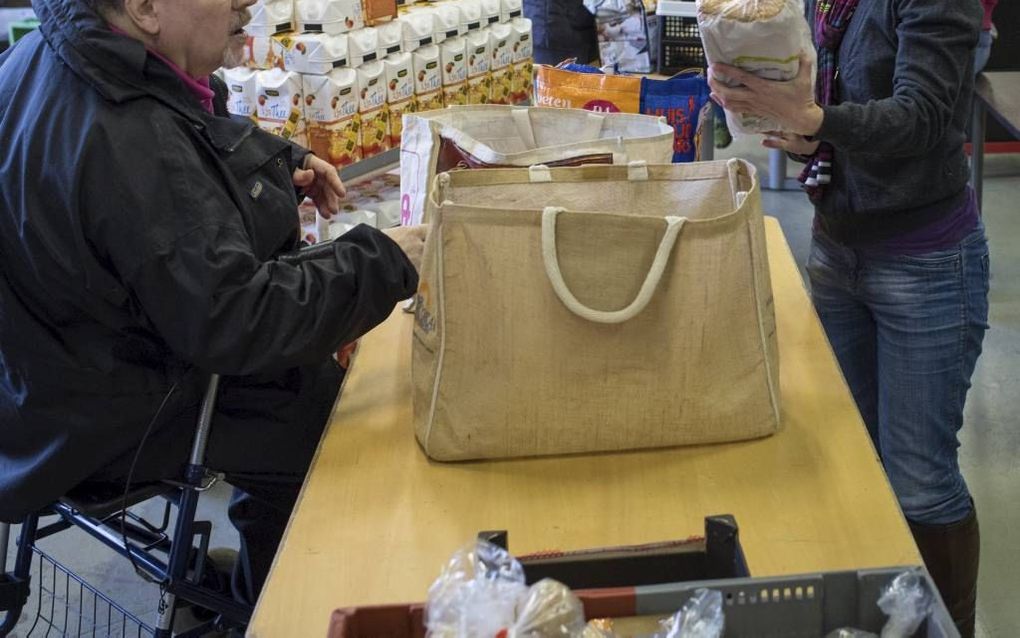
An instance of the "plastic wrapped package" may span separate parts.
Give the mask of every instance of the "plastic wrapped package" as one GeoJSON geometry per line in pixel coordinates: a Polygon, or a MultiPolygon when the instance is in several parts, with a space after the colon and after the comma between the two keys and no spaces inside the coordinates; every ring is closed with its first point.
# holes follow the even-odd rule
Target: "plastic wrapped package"
{"type": "Polygon", "coordinates": [[[258,71],[243,67],[223,70],[223,79],[228,88],[227,111],[232,114],[257,120],[258,71]]]}
{"type": "Polygon", "coordinates": [[[483,26],[487,25],[490,26],[501,22],[501,0],[480,0],[481,16],[483,26]]]}
{"type": "Polygon", "coordinates": [[[408,53],[412,53],[420,47],[432,44],[434,40],[434,20],[431,14],[419,11],[402,14],[396,21],[401,24],[403,33],[403,50],[408,53]]]}
{"type": "MultiPolygon", "coordinates": [[[[815,52],[809,27],[804,16],[804,3],[800,0],[696,0],[698,23],[706,59],[709,64],[722,63],[738,67],[765,79],[787,81],[794,78],[799,70],[801,52],[807,53],[814,65],[815,52]]],[[[726,111],[728,127],[733,133],[761,133],[781,130],[779,123],[765,118],[726,111]]],[[[724,77],[719,76],[724,83],[735,84],[724,77]]]]}
{"type": "Polygon", "coordinates": [[[601,62],[604,66],[611,67],[617,72],[647,73],[652,71],[646,15],[644,6],[641,0],[584,0],[585,6],[595,17],[601,62]]]}
{"type": "Polygon", "coordinates": [[[391,21],[382,24],[376,27],[378,44],[379,50],[378,54],[380,59],[399,53],[403,51],[403,26],[401,22],[395,21],[391,21]]]}
{"type": "Polygon", "coordinates": [[[467,25],[462,23],[462,15],[456,4],[441,4],[429,10],[434,15],[435,25],[435,40],[437,44],[441,44],[444,40],[457,37],[467,33],[467,25]]]}
{"type": "Polygon", "coordinates": [[[278,69],[257,72],[256,78],[257,102],[256,112],[259,127],[271,133],[292,141],[302,146],[307,146],[303,100],[302,96],[303,86],[302,78],[299,74],[278,69]]]}
{"type": "Polygon", "coordinates": [[[880,609],[888,615],[889,619],[881,631],[881,638],[907,638],[913,635],[922,622],[929,614],[932,602],[932,597],[921,574],[915,570],[898,575],[887,588],[878,602],[880,609]]]}
{"type": "Polygon", "coordinates": [[[504,23],[509,22],[514,19],[523,17],[523,13],[522,0],[501,0],[501,10],[500,21],[504,23]]]}
{"type": "Polygon", "coordinates": [[[437,45],[431,44],[417,48],[412,55],[418,111],[428,111],[443,108],[442,71],[440,64],[441,51],[437,45]]]}
{"type": "Polygon", "coordinates": [[[360,102],[358,90],[358,73],[352,68],[337,68],[324,75],[303,75],[304,112],[310,149],[318,156],[324,159],[337,168],[348,166],[362,159],[360,132],[360,102]]]}
{"type": "Polygon", "coordinates": [[[564,585],[554,580],[544,579],[531,587],[515,622],[506,632],[506,638],[553,638],[563,636],[573,637],[581,635],[585,631],[584,611],[579,599],[564,585]]]}
{"type": "Polygon", "coordinates": [[[250,8],[251,18],[244,30],[249,34],[255,36],[267,37],[277,34],[294,30],[294,0],[260,0],[250,8]]]}
{"type": "Polygon", "coordinates": [[[348,37],[348,50],[350,66],[356,68],[368,63],[374,62],[380,60],[379,51],[379,41],[378,30],[373,27],[367,27],[350,33],[348,37]]]}
{"type": "Polygon", "coordinates": [[[440,46],[442,71],[443,99],[445,106],[463,105],[467,103],[467,76],[466,37],[456,36],[445,40],[440,46]]]}
{"type": "Polygon", "coordinates": [[[720,638],[723,634],[724,626],[723,598],[721,592],[705,589],[698,589],[677,613],[663,622],[663,631],[653,638],[720,638]]]}
{"type": "Polygon", "coordinates": [[[488,29],[490,37],[492,81],[490,87],[489,102],[495,104],[511,104],[513,87],[513,49],[517,36],[516,32],[510,24],[495,24],[488,29]]]}
{"type": "Polygon", "coordinates": [[[911,638],[924,620],[929,616],[933,601],[932,595],[922,574],[917,570],[900,573],[886,588],[876,604],[889,617],[878,636],[872,633],[852,628],[842,628],[829,633],[825,638],[911,638]]]}
{"type": "Polygon", "coordinates": [[[294,9],[299,32],[321,32],[334,35],[359,29],[365,26],[361,2],[360,0],[295,0],[294,9]]]}
{"type": "Polygon", "coordinates": [[[329,73],[332,69],[348,66],[348,39],[346,35],[330,35],[322,33],[306,33],[293,36],[289,47],[283,51],[284,69],[302,74],[323,75],[329,73]]]}
{"type": "Polygon", "coordinates": [[[459,0],[456,5],[460,11],[462,30],[466,28],[467,32],[476,31],[487,25],[483,21],[481,4],[480,0],[459,0]]]}
{"type": "Polygon", "coordinates": [[[506,550],[487,542],[479,540],[455,553],[429,589],[425,613],[426,635],[430,638],[465,638],[471,636],[493,636],[515,623],[517,606],[524,601],[528,591],[522,566],[506,550]]]}
{"type": "Polygon", "coordinates": [[[360,101],[359,113],[362,157],[367,159],[390,149],[389,111],[387,105],[386,66],[379,60],[363,64],[356,69],[360,101]]]}
{"type": "Polygon", "coordinates": [[[246,44],[244,52],[244,65],[250,68],[266,70],[274,68],[284,69],[284,55],[287,48],[285,43],[291,38],[291,34],[286,33],[269,36],[254,35],[249,32],[246,38],[246,44]]]}
{"type": "Polygon", "coordinates": [[[505,550],[486,541],[479,541],[454,554],[430,589],[425,615],[428,638],[551,638],[580,636],[585,629],[584,612],[580,600],[564,585],[547,578],[527,588],[522,565],[505,550]]]}

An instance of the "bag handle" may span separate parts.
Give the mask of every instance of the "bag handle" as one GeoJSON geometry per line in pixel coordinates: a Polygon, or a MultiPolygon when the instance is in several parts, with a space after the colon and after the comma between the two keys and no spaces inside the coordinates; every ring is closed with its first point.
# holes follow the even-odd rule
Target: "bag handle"
{"type": "Polygon", "coordinates": [[[577,316],[596,323],[617,324],[627,321],[638,315],[650,302],[660,282],[680,231],[688,218],[677,216],[665,216],[667,227],[659,246],[650,269],[633,302],[623,309],[614,311],[601,311],[584,306],[571,292],[564,281],[558,259],[556,235],[557,216],[566,209],[554,207],[548,207],[543,210],[542,221],[542,251],[546,273],[554,291],[564,305],[577,316]]]}
{"type": "Polygon", "coordinates": [[[741,189],[740,160],[731,157],[727,162],[727,171],[730,185],[734,208],[737,209],[742,205],[748,194],[746,190],[741,189]]]}
{"type": "MultiPolygon", "coordinates": [[[[634,160],[627,163],[627,177],[628,181],[649,181],[649,172],[646,160],[634,160]]],[[[535,164],[528,167],[529,183],[544,183],[554,181],[552,175],[550,167],[544,164],[535,164]]]]}

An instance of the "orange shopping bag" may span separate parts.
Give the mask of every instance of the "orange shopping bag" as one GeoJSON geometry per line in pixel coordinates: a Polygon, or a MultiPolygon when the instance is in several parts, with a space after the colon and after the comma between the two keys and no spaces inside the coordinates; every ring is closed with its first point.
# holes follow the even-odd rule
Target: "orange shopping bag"
{"type": "Polygon", "coordinates": [[[641,79],[636,76],[611,75],[588,73],[580,73],[557,67],[537,65],[534,93],[536,105],[563,108],[575,108],[601,112],[640,113],[641,79]]]}

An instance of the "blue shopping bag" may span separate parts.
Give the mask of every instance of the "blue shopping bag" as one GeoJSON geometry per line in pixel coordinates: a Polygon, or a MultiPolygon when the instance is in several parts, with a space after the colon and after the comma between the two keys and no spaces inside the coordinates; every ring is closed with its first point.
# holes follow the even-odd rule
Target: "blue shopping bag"
{"type": "Polygon", "coordinates": [[[665,80],[642,78],[640,92],[640,110],[642,114],[665,117],[674,130],[674,163],[697,161],[700,156],[700,127],[704,122],[711,106],[707,81],[700,72],[686,72],[665,80]]]}

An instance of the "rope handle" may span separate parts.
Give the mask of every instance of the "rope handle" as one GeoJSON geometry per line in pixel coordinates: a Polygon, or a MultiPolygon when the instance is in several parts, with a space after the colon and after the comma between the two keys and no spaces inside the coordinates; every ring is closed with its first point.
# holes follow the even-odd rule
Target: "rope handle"
{"type": "Polygon", "coordinates": [[[564,305],[577,316],[596,323],[615,324],[623,323],[637,316],[650,302],[662,278],[668,260],[682,228],[687,219],[679,216],[668,216],[664,218],[667,224],[666,229],[648,273],[635,299],[627,307],[614,311],[601,311],[586,306],[580,302],[568,288],[562,274],[558,258],[556,229],[558,215],[566,209],[554,207],[548,207],[543,210],[542,221],[542,251],[546,273],[555,293],[564,305]]]}

